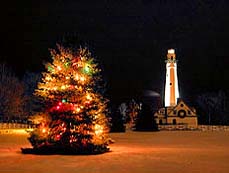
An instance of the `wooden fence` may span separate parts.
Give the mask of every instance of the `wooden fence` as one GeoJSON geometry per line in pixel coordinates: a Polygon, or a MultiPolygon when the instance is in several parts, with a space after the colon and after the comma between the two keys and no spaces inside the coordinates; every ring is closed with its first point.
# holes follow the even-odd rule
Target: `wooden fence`
{"type": "Polygon", "coordinates": [[[0,123],[0,129],[29,129],[34,128],[34,126],[30,124],[15,123],[0,123]]]}
{"type": "Polygon", "coordinates": [[[17,123],[0,123],[0,134],[27,134],[27,132],[33,130],[34,126],[34,125],[29,124],[17,123]]]}
{"type": "MultiPolygon", "coordinates": [[[[180,125],[158,125],[159,130],[164,131],[162,130],[173,131],[191,130],[193,131],[197,130],[198,131],[229,131],[229,126],[215,125],[204,125],[192,126],[184,124],[180,125]]],[[[10,129],[26,129],[30,130],[34,128],[36,126],[29,124],[11,123],[0,123],[0,130],[3,134],[4,129],[6,131],[10,129]]]]}
{"type": "Polygon", "coordinates": [[[181,125],[158,125],[159,130],[175,131],[176,130],[190,130],[195,131],[193,130],[204,131],[229,131],[229,126],[217,125],[205,125],[191,126],[189,125],[183,124],[181,125]]]}

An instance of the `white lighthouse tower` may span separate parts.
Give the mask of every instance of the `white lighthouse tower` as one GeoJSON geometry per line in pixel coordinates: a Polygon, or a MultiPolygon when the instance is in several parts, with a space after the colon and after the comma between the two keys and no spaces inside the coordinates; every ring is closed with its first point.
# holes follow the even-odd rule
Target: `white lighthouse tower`
{"type": "Polygon", "coordinates": [[[166,67],[166,75],[165,92],[165,107],[173,107],[177,105],[177,100],[179,97],[178,81],[177,72],[177,63],[175,51],[174,49],[169,49],[167,54],[166,67]]]}

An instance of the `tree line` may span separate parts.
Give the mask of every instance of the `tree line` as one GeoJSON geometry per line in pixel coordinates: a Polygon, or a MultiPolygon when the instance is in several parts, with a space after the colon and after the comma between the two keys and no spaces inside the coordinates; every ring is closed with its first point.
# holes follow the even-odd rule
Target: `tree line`
{"type": "MultiPolygon", "coordinates": [[[[28,122],[29,117],[36,114],[36,112],[40,112],[42,108],[41,102],[39,100],[33,93],[37,87],[38,82],[41,81],[42,76],[41,73],[26,72],[21,79],[18,78],[10,67],[3,63],[0,66],[0,122],[28,122]]],[[[221,91],[223,90],[215,92],[198,94],[192,102],[197,111],[198,119],[199,124],[229,125],[229,102],[228,95],[227,91],[221,91]]],[[[114,105],[111,105],[111,116],[114,128],[118,128],[114,131],[119,131],[119,126],[123,128],[120,123],[125,119],[119,109],[113,109],[114,105]],[[121,115],[119,116],[117,115],[117,111],[121,115]]]]}
{"type": "Polygon", "coordinates": [[[41,74],[38,73],[26,72],[22,78],[23,79],[18,78],[10,67],[3,63],[4,64],[0,64],[0,121],[3,122],[26,122],[28,121],[28,117],[34,114],[35,112],[40,110],[41,108],[40,104],[38,100],[33,94],[33,93],[37,86],[37,84],[41,79],[41,74]]]}

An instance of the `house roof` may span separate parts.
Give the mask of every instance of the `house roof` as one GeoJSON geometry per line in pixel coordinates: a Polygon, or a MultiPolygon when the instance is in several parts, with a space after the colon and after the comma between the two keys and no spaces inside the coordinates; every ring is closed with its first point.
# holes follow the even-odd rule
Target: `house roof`
{"type": "Polygon", "coordinates": [[[167,109],[169,110],[168,113],[169,114],[173,112],[174,110],[178,110],[177,111],[181,109],[185,109],[191,111],[192,114],[195,114],[195,109],[193,107],[189,107],[184,101],[180,99],[176,106],[174,107],[170,107],[173,109],[167,109]]]}

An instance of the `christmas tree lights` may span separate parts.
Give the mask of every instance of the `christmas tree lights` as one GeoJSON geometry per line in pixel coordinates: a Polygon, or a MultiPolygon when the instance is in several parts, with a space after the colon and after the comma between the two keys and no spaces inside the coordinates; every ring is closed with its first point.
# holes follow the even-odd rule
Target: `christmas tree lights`
{"type": "MultiPolygon", "coordinates": [[[[107,100],[99,92],[99,87],[98,83],[102,80],[99,74],[100,70],[91,55],[91,54],[87,48],[80,48],[75,51],[61,46],[57,45],[58,50],[51,50],[52,62],[45,65],[47,71],[43,73],[43,80],[38,84],[38,88],[35,92],[35,95],[40,96],[46,105],[45,109],[46,111],[43,116],[39,116],[39,120],[37,123],[37,128],[31,132],[29,139],[33,147],[33,151],[42,152],[67,153],[72,154],[87,154],[102,153],[109,150],[108,121],[106,116],[107,112],[107,100]]],[[[25,153],[27,150],[21,150],[25,153]]]]}

